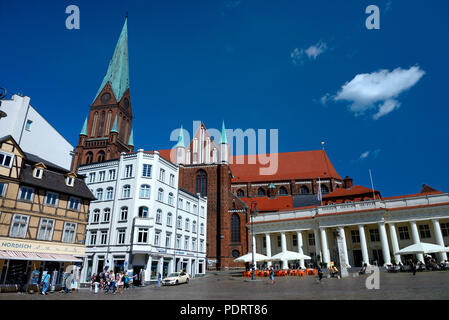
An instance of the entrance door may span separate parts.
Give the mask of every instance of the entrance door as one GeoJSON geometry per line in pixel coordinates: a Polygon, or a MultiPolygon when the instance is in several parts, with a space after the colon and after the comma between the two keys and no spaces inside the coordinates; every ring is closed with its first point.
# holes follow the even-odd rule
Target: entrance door
{"type": "Polygon", "coordinates": [[[354,266],[357,267],[362,267],[363,261],[363,259],[361,250],[353,250],[354,266]]]}
{"type": "Polygon", "coordinates": [[[97,274],[101,274],[99,273],[103,272],[104,266],[104,259],[98,259],[97,274]]]}
{"type": "Polygon", "coordinates": [[[163,266],[163,272],[162,277],[167,277],[168,275],[169,263],[168,261],[164,261],[163,266]]]}
{"type": "Polygon", "coordinates": [[[203,263],[201,263],[203,262],[199,263],[199,274],[202,274],[203,272],[203,263]]]}
{"type": "Polygon", "coordinates": [[[383,254],[381,249],[373,249],[373,264],[375,260],[376,261],[378,266],[382,266],[384,265],[383,254]]]}
{"type": "Polygon", "coordinates": [[[124,271],[124,260],[114,260],[114,273],[118,273],[122,271],[124,271]]]}
{"type": "Polygon", "coordinates": [[[8,269],[5,283],[8,284],[22,284],[20,283],[26,284],[27,279],[26,278],[27,261],[23,260],[10,260],[8,269]]]}

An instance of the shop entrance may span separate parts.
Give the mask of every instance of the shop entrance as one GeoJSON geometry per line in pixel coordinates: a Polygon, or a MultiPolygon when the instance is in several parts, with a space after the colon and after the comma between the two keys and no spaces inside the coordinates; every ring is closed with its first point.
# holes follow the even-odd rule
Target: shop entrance
{"type": "Polygon", "coordinates": [[[25,284],[27,280],[27,273],[26,275],[27,267],[27,261],[21,260],[10,260],[6,278],[5,284],[19,284],[23,283],[25,284]]]}
{"type": "Polygon", "coordinates": [[[168,276],[169,262],[170,261],[164,261],[163,266],[163,268],[162,277],[166,277],[168,276]]]}
{"type": "Polygon", "coordinates": [[[114,274],[119,273],[123,271],[124,273],[124,259],[114,259],[114,274]]]}
{"type": "Polygon", "coordinates": [[[187,267],[188,263],[186,262],[182,262],[182,270],[186,272],[187,272],[187,267]]]}
{"type": "Polygon", "coordinates": [[[202,274],[203,272],[203,263],[201,263],[203,262],[199,263],[199,274],[202,274]]]}
{"type": "Polygon", "coordinates": [[[104,258],[99,258],[98,261],[97,272],[95,273],[99,274],[103,272],[104,270],[104,258]]]}
{"type": "Polygon", "coordinates": [[[354,264],[355,267],[362,267],[363,260],[362,255],[362,254],[361,250],[353,250],[354,264]]]}
{"type": "Polygon", "coordinates": [[[133,266],[133,275],[135,275],[136,276],[134,281],[134,285],[138,286],[142,285],[142,270],[144,270],[144,266],[133,266]]]}

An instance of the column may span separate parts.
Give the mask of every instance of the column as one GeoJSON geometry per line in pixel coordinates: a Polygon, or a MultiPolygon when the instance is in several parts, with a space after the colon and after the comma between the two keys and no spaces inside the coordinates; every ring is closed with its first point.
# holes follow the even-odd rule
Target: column
{"type": "MultiPolygon", "coordinates": [[[[271,258],[271,238],[269,233],[267,233],[265,234],[266,244],[266,256],[270,258],[271,258]]],[[[272,263],[271,261],[268,261],[267,265],[269,266],[267,267],[271,267],[272,263]]]]}
{"type": "MultiPolygon", "coordinates": [[[[438,245],[445,247],[443,236],[441,231],[440,224],[438,219],[433,219],[432,221],[436,239],[438,245]]],[[[447,259],[447,255],[446,252],[441,252],[443,253],[439,253],[440,262],[442,262],[446,260],[447,259]]]]}
{"type": "Polygon", "coordinates": [[[327,264],[329,267],[330,259],[328,247],[327,240],[326,229],[324,228],[320,228],[321,237],[321,241],[323,258],[323,262],[327,263],[327,264]]]}
{"type": "MultiPolygon", "coordinates": [[[[281,232],[281,248],[282,252],[288,251],[287,250],[286,237],[285,232],[281,232]]],[[[288,269],[288,262],[287,260],[283,260],[282,263],[282,269],[288,269]]]]}
{"type": "MultiPolygon", "coordinates": [[[[255,235],[252,235],[252,250],[254,250],[250,253],[254,252],[254,256],[255,255],[257,251],[256,244],[256,239],[255,235]]],[[[257,261],[254,261],[254,266],[256,270],[257,268],[257,261]]]]}
{"type": "Polygon", "coordinates": [[[149,283],[151,279],[151,274],[152,256],[150,255],[148,255],[147,266],[146,264],[145,273],[144,272],[145,276],[144,282],[149,283]]]}
{"type": "Polygon", "coordinates": [[[318,259],[318,256],[320,256],[322,261],[323,258],[321,254],[321,250],[320,239],[319,233],[317,228],[313,229],[314,232],[315,248],[317,259],[317,263],[321,262],[320,261],[320,259],[318,259]]]}
{"type": "Polygon", "coordinates": [[[395,254],[400,250],[399,248],[399,244],[398,242],[396,229],[394,223],[390,223],[389,225],[390,231],[390,236],[392,244],[394,257],[395,259],[396,264],[400,264],[398,263],[401,262],[401,258],[399,254],[395,254]]]}
{"type": "Polygon", "coordinates": [[[174,272],[174,258],[171,258],[169,262],[168,271],[169,274],[174,272]]]}
{"type": "MultiPolygon", "coordinates": [[[[163,273],[163,262],[164,260],[162,256],[159,258],[158,265],[158,271],[161,275],[162,277],[163,273]]],[[[156,274],[156,278],[157,280],[157,276],[156,274]]]]}
{"type": "Polygon", "coordinates": [[[363,224],[358,226],[360,239],[361,249],[362,253],[363,263],[366,263],[369,267],[369,258],[366,239],[364,228],[363,224]]]}
{"type": "MultiPolygon", "coordinates": [[[[412,237],[414,244],[418,244],[420,243],[420,239],[418,229],[416,223],[416,221],[410,221],[410,223],[412,231],[412,237]]],[[[422,262],[424,262],[424,259],[423,254],[416,254],[417,259],[422,262]]]]}
{"type": "MultiPolygon", "coordinates": [[[[300,254],[304,254],[303,249],[303,236],[302,231],[297,231],[297,237],[298,251],[300,254]]],[[[300,267],[303,269],[305,269],[305,266],[304,259],[300,259],[300,267]]]]}
{"type": "Polygon", "coordinates": [[[384,265],[388,265],[391,264],[390,252],[388,243],[388,239],[384,222],[379,222],[379,230],[381,243],[383,256],[384,261],[384,265]]]}
{"type": "Polygon", "coordinates": [[[343,242],[343,251],[346,261],[347,268],[348,268],[352,267],[349,265],[349,260],[347,246],[345,233],[344,228],[345,227],[339,226],[337,229],[339,233],[342,238],[343,242]]]}

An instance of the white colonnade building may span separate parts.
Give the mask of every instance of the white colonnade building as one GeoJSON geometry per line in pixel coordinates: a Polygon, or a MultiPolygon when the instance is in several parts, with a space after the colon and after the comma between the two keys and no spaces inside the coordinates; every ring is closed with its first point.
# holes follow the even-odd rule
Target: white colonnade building
{"type": "MultiPolygon", "coordinates": [[[[328,264],[332,261],[338,264],[339,256],[337,241],[337,233],[342,234],[343,241],[342,251],[351,267],[360,267],[365,263],[369,265],[388,265],[413,258],[413,256],[401,256],[394,253],[407,246],[422,242],[431,243],[445,246],[449,246],[449,193],[437,193],[378,199],[366,201],[301,208],[273,212],[259,213],[254,219],[254,234],[252,238],[256,248],[256,252],[270,257],[282,251],[295,251],[312,257],[313,262],[320,261],[328,264]]],[[[447,253],[432,254],[438,263],[447,259],[447,253]]],[[[280,262],[278,266],[284,269],[288,268],[289,262],[280,262]]],[[[299,261],[300,267],[305,267],[310,261],[299,261]]],[[[416,259],[424,261],[423,254],[417,254],[416,259]]]]}

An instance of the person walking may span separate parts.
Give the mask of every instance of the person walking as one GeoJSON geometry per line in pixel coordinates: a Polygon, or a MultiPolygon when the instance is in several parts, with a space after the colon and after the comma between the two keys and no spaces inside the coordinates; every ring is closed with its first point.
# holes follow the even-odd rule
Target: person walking
{"type": "Polygon", "coordinates": [[[162,277],[160,271],[158,274],[158,279],[157,277],[158,283],[158,287],[161,287],[161,281],[162,277]]]}
{"type": "Polygon", "coordinates": [[[128,290],[129,288],[129,282],[130,276],[129,278],[128,272],[125,272],[124,277],[124,286],[125,290],[128,290]]]}
{"type": "Polygon", "coordinates": [[[117,290],[119,294],[120,292],[120,287],[123,294],[124,292],[124,286],[123,271],[122,271],[118,274],[117,275],[116,279],[117,283],[117,288],[118,286],[117,290]]]}
{"type": "Polygon", "coordinates": [[[42,291],[42,295],[46,295],[49,287],[50,279],[50,275],[47,270],[45,273],[42,278],[42,287],[43,285],[42,291]]]}
{"type": "Polygon", "coordinates": [[[269,274],[269,278],[271,282],[271,284],[274,284],[275,280],[274,282],[274,270],[272,266],[270,266],[269,274]]]}
{"type": "Polygon", "coordinates": [[[94,282],[95,288],[94,294],[95,293],[96,295],[99,291],[101,280],[101,278],[99,274],[97,274],[96,273],[94,282]]]}
{"type": "Polygon", "coordinates": [[[68,274],[65,280],[65,293],[68,294],[70,293],[73,279],[73,269],[70,274],[68,274]]]}
{"type": "Polygon", "coordinates": [[[318,275],[319,281],[320,283],[323,277],[323,272],[321,268],[321,266],[319,266],[318,269],[318,275]]]}
{"type": "Polygon", "coordinates": [[[411,264],[411,269],[414,277],[416,274],[416,269],[417,271],[416,265],[413,260],[410,260],[411,264]]]}

